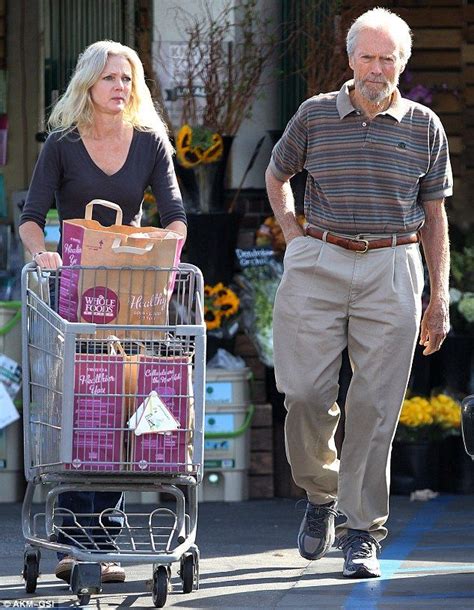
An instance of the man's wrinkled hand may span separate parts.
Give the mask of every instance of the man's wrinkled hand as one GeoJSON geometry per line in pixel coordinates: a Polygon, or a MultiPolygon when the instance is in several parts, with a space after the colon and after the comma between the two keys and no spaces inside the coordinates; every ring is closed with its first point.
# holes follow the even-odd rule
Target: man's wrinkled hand
{"type": "Polygon", "coordinates": [[[423,355],[427,356],[439,350],[449,331],[449,301],[445,299],[440,299],[430,302],[424,314],[421,322],[420,337],[419,344],[425,347],[423,355]]]}

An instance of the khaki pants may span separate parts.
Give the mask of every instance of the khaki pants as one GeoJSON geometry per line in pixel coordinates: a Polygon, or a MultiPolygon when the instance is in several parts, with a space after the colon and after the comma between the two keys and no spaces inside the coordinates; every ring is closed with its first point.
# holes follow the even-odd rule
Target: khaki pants
{"type": "Polygon", "coordinates": [[[408,381],[420,322],[423,269],[418,243],[357,253],[304,235],[293,240],[286,250],[283,277],[276,296],[274,312],[274,353],[277,388],[284,393],[287,412],[285,427],[286,450],[295,483],[305,489],[310,502],[321,504],[337,498],[339,509],[348,520],[336,529],[337,536],[342,536],[348,528],[368,531],[379,541],[388,534],[384,525],[388,516],[391,446],[408,381]],[[347,345],[353,371],[353,376],[346,399],[345,435],[340,462],[337,458],[334,437],[340,411],[336,402],[342,351],[347,345]]]}

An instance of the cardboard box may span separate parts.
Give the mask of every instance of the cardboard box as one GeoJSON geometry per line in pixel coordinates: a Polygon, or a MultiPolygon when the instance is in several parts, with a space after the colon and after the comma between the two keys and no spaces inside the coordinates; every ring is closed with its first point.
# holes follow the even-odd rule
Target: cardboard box
{"type": "Polygon", "coordinates": [[[135,403],[135,409],[139,408],[152,391],[156,392],[169,411],[179,424],[179,429],[175,431],[166,433],[156,432],[147,433],[137,436],[132,429],[129,433],[130,449],[130,467],[131,471],[172,473],[177,472],[185,473],[192,471],[192,431],[194,423],[194,403],[192,381],[192,368],[190,359],[186,357],[160,357],[140,356],[138,361],[137,388],[135,403]]]}
{"type": "Polygon", "coordinates": [[[122,356],[77,354],[75,368],[73,442],[72,464],[66,464],[66,469],[94,471],[119,471],[123,469],[124,401],[124,364],[122,356]]]}

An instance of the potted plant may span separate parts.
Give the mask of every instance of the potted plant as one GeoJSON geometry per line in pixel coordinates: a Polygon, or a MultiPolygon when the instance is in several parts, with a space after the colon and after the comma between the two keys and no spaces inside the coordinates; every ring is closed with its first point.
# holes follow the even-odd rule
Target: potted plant
{"type": "Polygon", "coordinates": [[[166,91],[166,104],[177,146],[177,171],[188,211],[206,213],[227,210],[224,194],[225,169],[232,142],[244,119],[250,117],[253,104],[258,95],[262,74],[276,48],[277,33],[258,5],[257,0],[243,0],[238,4],[227,0],[219,11],[210,0],[202,0],[197,11],[192,13],[180,6],[176,7],[175,20],[182,39],[178,58],[172,62],[173,74],[169,74],[170,57],[161,47],[159,61],[162,82],[169,78],[170,89],[161,83],[161,89],[166,91]]]}
{"type": "Polygon", "coordinates": [[[445,439],[454,436],[459,437],[461,411],[459,402],[445,393],[438,393],[429,398],[418,396],[404,399],[400,418],[393,445],[391,466],[392,470],[392,477],[391,493],[406,494],[419,489],[429,489],[436,490],[440,488],[440,476],[441,470],[445,465],[452,466],[443,451],[445,439]]]}
{"type": "Polygon", "coordinates": [[[207,331],[207,360],[210,360],[216,353],[219,348],[225,349],[232,354],[234,350],[235,338],[239,328],[238,316],[240,305],[240,301],[238,295],[229,287],[220,282],[214,285],[205,285],[204,292],[204,315],[207,331]]]}

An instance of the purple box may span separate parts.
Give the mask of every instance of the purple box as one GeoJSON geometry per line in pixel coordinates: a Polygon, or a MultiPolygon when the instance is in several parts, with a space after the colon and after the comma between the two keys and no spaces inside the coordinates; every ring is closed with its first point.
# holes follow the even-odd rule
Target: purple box
{"type": "Polygon", "coordinates": [[[185,473],[191,471],[191,451],[193,411],[192,370],[189,357],[153,357],[141,356],[139,360],[137,380],[137,393],[135,401],[135,410],[139,407],[152,391],[156,391],[163,402],[181,426],[179,430],[167,433],[149,433],[136,436],[133,431],[130,432],[131,442],[131,470],[144,472],[157,471],[165,473],[174,472],[181,472],[185,473]]]}
{"type": "Polygon", "coordinates": [[[124,362],[122,356],[82,354],[77,354],[75,364],[73,439],[73,447],[72,462],[65,465],[67,469],[95,471],[119,471],[123,469],[123,444],[124,422],[123,402],[124,386],[124,362]]]}

